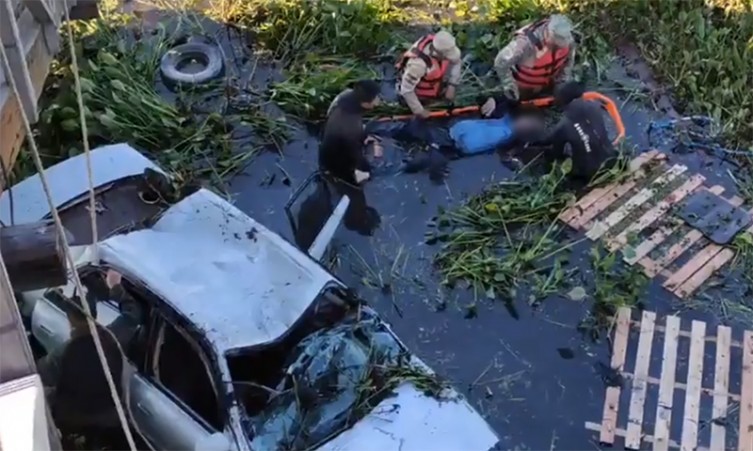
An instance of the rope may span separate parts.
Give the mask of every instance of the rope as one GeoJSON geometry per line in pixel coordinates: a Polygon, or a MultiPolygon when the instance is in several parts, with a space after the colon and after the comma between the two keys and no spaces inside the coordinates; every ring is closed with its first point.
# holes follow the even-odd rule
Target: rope
{"type": "MultiPolygon", "coordinates": [[[[75,269],[76,263],[72,255],[66,234],[57,209],[53,201],[38,148],[34,137],[29,118],[24,109],[20,107],[20,112],[34,163],[41,181],[61,244],[71,270],[73,280],[77,291],[83,294],[84,290],[78,273],[75,269]]],[[[137,450],[130,428],[107,361],[105,357],[98,329],[92,317],[88,302],[81,302],[86,317],[88,326],[94,342],[98,357],[103,368],[105,377],[124,433],[129,444],[129,448],[133,451],[137,450]]],[[[9,61],[4,46],[0,46],[0,55],[5,73],[9,75],[7,80],[20,105],[21,101],[21,96],[12,73],[9,61]]],[[[4,0],[6,11],[10,18],[14,18],[14,11],[9,0],[4,0]]]]}
{"type": "Polygon", "coordinates": [[[93,181],[93,176],[87,126],[82,91],[80,81],[79,69],[74,44],[72,27],[69,14],[68,1],[63,0],[63,3],[67,27],[68,41],[71,58],[72,69],[81,125],[82,137],[87,170],[90,218],[92,238],[93,260],[98,263],[98,227],[96,219],[96,200],[93,181]]]}

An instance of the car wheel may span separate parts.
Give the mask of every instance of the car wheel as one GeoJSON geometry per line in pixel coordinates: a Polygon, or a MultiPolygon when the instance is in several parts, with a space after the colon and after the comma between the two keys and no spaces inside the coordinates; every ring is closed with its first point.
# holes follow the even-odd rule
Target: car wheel
{"type": "Polygon", "coordinates": [[[162,57],[160,68],[164,82],[169,86],[193,86],[205,83],[221,75],[224,65],[220,50],[217,46],[201,42],[189,42],[172,48],[162,57]]]}

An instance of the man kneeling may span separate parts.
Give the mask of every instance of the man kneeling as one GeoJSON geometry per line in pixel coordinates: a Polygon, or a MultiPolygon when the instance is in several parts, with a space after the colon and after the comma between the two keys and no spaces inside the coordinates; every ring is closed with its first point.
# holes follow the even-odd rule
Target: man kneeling
{"type": "Polygon", "coordinates": [[[599,170],[608,169],[616,162],[617,152],[608,135],[601,106],[598,102],[589,101],[582,98],[584,91],[583,85],[573,82],[560,85],[555,91],[555,103],[564,110],[562,117],[556,125],[539,143],[552,146],[545,152],[549,161],[568,158],[572,159],[572,176],[582,178],[590,181],[599,170]]]}
{"type": "Polygon", "coordinates": [[[542,123],[535,115],[519,114],[517,105],[502,96],[488,99],[481,107],[482,114],[487,117],[501,117],[511,113],[516,116],[513,122],[517,144],[526,147],[545,148],[545,156],[549,162],[571,158],[573,164],[571,176],[590,181],[600,169],[608,169],[616,160],[617,153],[608,135],[600,103],[583,99],[584,88],[579,83],[569,82],[555,88],[555,104],[564,110],[559,121],[552,129],[545,131],[542,123]]]}

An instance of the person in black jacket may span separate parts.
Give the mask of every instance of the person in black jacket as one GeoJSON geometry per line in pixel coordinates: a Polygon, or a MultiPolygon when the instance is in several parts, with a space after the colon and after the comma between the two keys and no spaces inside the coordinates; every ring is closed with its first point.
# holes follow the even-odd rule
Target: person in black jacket
{"type": "Polygon", "coordinates": [[[608,135],[601,106],[598,102],[589,101],[582,98],[584,91],[583,86],[574,82],[560,85],[555,91],[555,103],[564,110],[562,117],[552,130],[542,139],[537,143],[549,146],[545,154],[550,162],[567,158],[572,158],[572,167],[571,176],[584,179],[589,182],[599,170],[608,168],[616,162],[617,152],[608,135]]]}
{"type": "Polygon", "coordinates": [[[511,113],[514,117],[513,124],[516,136],[516,144],[525,148],[544,149],[544,154],[548,162],[571,158],[572,162],[571,176],[589,181],[601,169],[608,169],[616,160],[617,152],[608,136],[600,103],[583,100],[584,86],[575,82],[568,82],[557,87],[554,94],[556,106],[563,109],[562,117],[552,129],[544,130],[542,120],[535,115],[520,112],[517,104],[502,95],[488,99],[481,108],[482,114],[487,117],[498,118],[511,113]]]}
{"type": "Polygon", "coordinates": [[[380,87],[376,81],[364,80],[355,83],[336,97],[329,108],[319,153],[319,166],[329,175],[349,183],[356,185],[370,178],[370,167],[365,152],[367,146],[372,145],[375,157],[381,157],[382,149],[378,141],[374,138],[367,135],[363,125],[363,114],[378,105],[380,101],[379,97],[380,87]]]}
{"type": "Polygon", "coordinates": [[[378,212],[367,205],[363,189],[360,185],[370,178],[370,165],[366,157],[367,147],[373,146],[374,157],[382,157],[382,149],[378,140],[366,134],[363,123],[363,114],[379,104],[380,85],[376,82],[371,80],[362,80],[355,83],[336,97],[329,108],[319,152],[319,166],[340,195],[347,195],[350,199],[350,205],[345,215],[344,223],[347,228],[369,236],[380,223],[378,212]]]}

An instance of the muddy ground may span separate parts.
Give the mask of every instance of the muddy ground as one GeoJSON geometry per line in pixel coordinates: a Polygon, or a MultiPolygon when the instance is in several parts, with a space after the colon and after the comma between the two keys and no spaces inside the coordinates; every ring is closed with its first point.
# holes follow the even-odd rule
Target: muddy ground
{"type": "MultiPolygon", "coordinates": [[[[500,155],[492,154],[452,161],[449,176],[443,185],[434,185],[425,174],[379,176],[365,186],[368,203],[380,213],[381,225],[372,236],[363,236],[341,228],[336,238],[339,259],[334,272],[356,290],[390,322],[399,336],[419,356],[466,395],[500,435],[504,449],[599,449],[595,434],[586,430],[583,423],[601,421],[605,387],[603,368],[609,365],[609,346],[606,340],[593,341],[575,329],[591,307],[588,302],[576,302],[560,296],[552,296],[533,309],[524,299],[513,302],[514,314],[503,303],[474,298],[473,291],[442,289],[430,262],[437,248],[423,244],[428,222],[440,208],[456,205],[494,181],[509,179],[515,174],[501,162],[500,155]],[[466,305],[478,303],[477,317],[466,318],[466,305]],[[390,284],[390,291],[374,286],[378,278],[390,284]]],[[[317,168],[317,131],[302,127],[280,155],[270,152],[258,156],[243,173],[226,183],[236,206],[274,231],[294,241],[283,207],[296,187],[317,168]]],[[[629,77],[630,68],[617,59],[608,72],[611,82],[597,87],[601,92],[618,99],[629,140],[639,152],[650,147],[647,130],[651,121],[664,117],[664,113],[655,112],[644,103],[625,99],[621,86],[641,83],[629,77]]],[[[685,308],[654,282],[643,301],[647,309],[663,313],[683,309],[683,319],[701,318],[715,325],[716,316],[685,308]]],[[[696,153],[669,156],[671,162],[681,161],[711,179],[707,185],[720,179],[733,192],[725,173],[729,167],[720,160],[696,153]]],[[[220,28],[210,32],[217,37],[228,56],[248,52],[243,42],[220,28]]],[[[245,82],[254,61],[228,57],[227,73],[245,82]]],[[[250,85],[262,87],[271,72],[257,68],[250,85]]],[[[658,386],[649,386],[647,405],[655,405],[658,386]]],[[[739,375],[732,374],[730,391],[739,390],[739,375]]],[[[701,418],[709,418],[711,405],[701,405],[701,418]]],[[[673,421],[672,437],[678,437],[681,421],[673,421]]],[[[700,431],[700,441],[708,443],[708,426],[700,431]]],[[[681,341],[680,356],[687,355],[688,341],[681,341]]],[[[653,424],[653,412],[647,408],[645,424],[653,424]]],[[[586,241],[574,254],[582,253],[590,244],[586,241]]],[[[683,357],[679,363],[681,375],[687,362],[683,357]]],[[[684,392],[676,390],[679,406],[684,392]]],[[[735,436],[734,427],[729,427],[728,436],[735,436]]]]}

